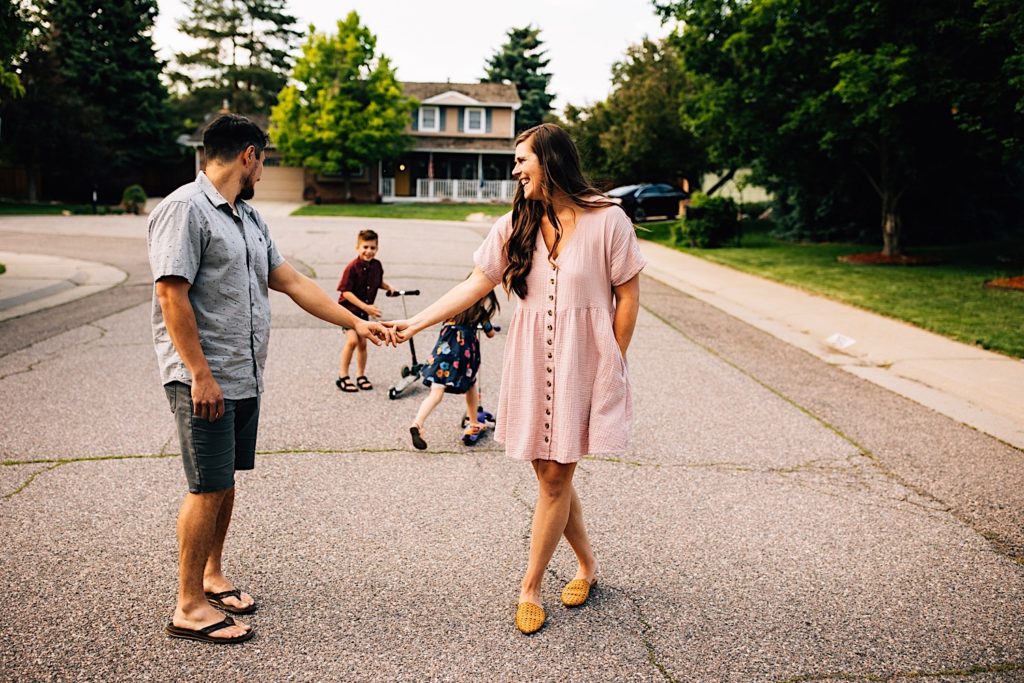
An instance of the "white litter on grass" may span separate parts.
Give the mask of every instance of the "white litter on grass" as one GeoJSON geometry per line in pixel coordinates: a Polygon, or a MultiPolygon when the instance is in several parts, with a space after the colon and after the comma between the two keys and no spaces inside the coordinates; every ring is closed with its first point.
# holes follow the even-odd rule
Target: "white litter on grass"
{"type": "Polygon", "coordinates": [[[856,343],[856,340],[837,332],[833,334],[826,339],[826,343],[839,350],[843,350],[851,346],[856,343]]]}

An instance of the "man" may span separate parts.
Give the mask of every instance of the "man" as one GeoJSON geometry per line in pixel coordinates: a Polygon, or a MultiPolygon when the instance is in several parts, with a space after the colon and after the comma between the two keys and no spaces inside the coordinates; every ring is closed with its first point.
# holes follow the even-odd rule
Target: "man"
{"type": "Polygon", "coordinates": [[[352,328],[377,345],[394,337],[378,323],[361,321],[327,295],[316,283],[299,273],[281,257],[264,221],[245,200],[251,199],[262,172],[267,135],[246,118],[228,113],[211,122],[204,134],[206,170],[162,201],[149,221],[149,256],[155,283],[152,323],[162,381],[176,422],[188,488],[177,522],[179,549],[179,590],[173,619],[166,627],[169,636],[216,643],[235,643],[250,639],[254,632],[249,625],[222,615],[215,607],[234,614],[250,614],[257,608],[252,597],[236,588],[222,571],[222,551],[234,504],[234,471],[254,469],[259,406],[270,328],[268,288],[285,293],[304,310],[328,322],[352,328]]]}

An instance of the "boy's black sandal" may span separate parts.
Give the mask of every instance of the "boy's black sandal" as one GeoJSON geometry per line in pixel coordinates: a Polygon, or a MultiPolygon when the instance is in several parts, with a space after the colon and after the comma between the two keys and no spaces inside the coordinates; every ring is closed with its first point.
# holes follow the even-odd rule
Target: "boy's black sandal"
{"type": "Polygon", "coordinates": [[[359,390],[372,390],[373,386],[366,376],[359,376],[356,380],[357,385],[359,390]]]}
{"type": "Polygon", "coordinates": [[[339,377],[335,383],[338,389],[344,392],[350,393],[357,392],[358,388],[355,386],[348,375],[344,377],[339,377]]]}

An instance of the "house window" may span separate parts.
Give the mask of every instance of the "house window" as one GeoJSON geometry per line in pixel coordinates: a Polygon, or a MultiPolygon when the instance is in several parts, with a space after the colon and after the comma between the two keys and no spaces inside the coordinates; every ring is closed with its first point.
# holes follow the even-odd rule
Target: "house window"
{"type": "Polygon", "coordinates": [[[466,108],[465,113],[465,131],[470,132],[481,133],[485,132],[485,110],[481,108],[466,108]]]}
{"type": "Polygon", "coordinates": [[[420,131],[433,132],[440,132],[439,122],[439,108],[436,106],[424,106],[419,109],[419,118],[418,127],[420,131]]]}

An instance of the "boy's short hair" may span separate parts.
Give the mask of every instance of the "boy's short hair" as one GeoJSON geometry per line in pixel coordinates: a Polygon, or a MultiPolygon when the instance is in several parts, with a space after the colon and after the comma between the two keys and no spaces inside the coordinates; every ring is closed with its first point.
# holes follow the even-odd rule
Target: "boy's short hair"
{"type": "Polygon", "coordinates": [[[223,114],[213,121],[206,127],[203,138],[204,152],[207,159],[229,162],[237,156],[250,145],[255,146],[257,158],[266,147],[269,141],[268,137],[264,131],[246,117],[234,114],[223,114]]]}
{"type": "Polygon", "coordinates": [[[376,232],[370,229],[366,229],[359,232],[357,238],[357,244],[361,242],[378,242],[378,236],[376,232]]]}

